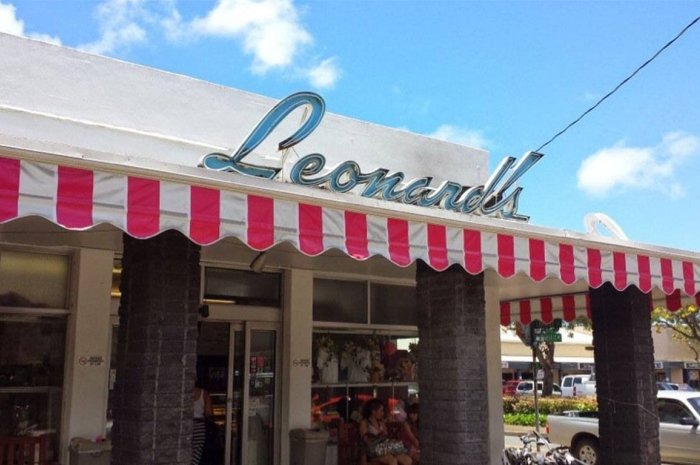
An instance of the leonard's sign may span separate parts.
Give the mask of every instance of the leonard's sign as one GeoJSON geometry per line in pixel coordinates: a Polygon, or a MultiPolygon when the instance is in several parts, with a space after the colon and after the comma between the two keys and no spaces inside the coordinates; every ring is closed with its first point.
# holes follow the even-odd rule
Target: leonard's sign
{"type": "MultiPolygon", "coordinates": [[[[427,207],[436,206],[448,210],[464,213],[527,221],[529,217],[518,213],[518,202],[522,187],[514,187],[517,180],[544,155],[536,152],[528,152],[519,160],[507,156],[483,185],[467,186],[451,181],[445,181],[436,186],[432,186],[433,177],[424,177],[406,180],[403,172],[381,168],[365,173],[357,162],[349,160],[330,168],[326,168],[326,158],[322,154],[314,153],[303,156],[294,163],[289,173],[289,180],[295,184],[324,187],[339,193],[356,191],[359,195],[427,207]]],[[[312,133],[320,123],[325,112],[325,103],[320,95],[309,92],[300,92],[291,95],[282,100],[267,113],[233,154],[211,153],[201,158],[199,165],[212,170],[236,172],[245,175],[274,179],[280,175],[281,168],[252,164],[244,161],[271,133],[277,126],[295,110],[303,105],[307,107],[306,118],[296,131],[277,145],[279,150],[289,149],[302,141],[312,133]]]]}

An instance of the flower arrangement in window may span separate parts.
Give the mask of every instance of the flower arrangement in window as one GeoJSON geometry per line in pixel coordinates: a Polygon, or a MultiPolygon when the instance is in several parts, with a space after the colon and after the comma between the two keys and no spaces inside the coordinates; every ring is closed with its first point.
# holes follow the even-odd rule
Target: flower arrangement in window
{"type": "Polygon", "coordinates": [[[417,378],[418,344],[419,343],[409,343],[408,350],[409,348],[407,357],[402,358],[399,363],[399,368],[401,375],[402,380],[407,381],[415,381],[417,378]]]}
{"type": "Polygon", "coordinates": [[[322,361],[323,366],[328,366],[332,361],[334,357],[335,353],[335,342],[331,336],[326,334],[319,336],[316,340],[316,347],[319,357],[318,362],[322,361]]]}
{"type": "Polygon", "coordinates": [[[348,370],[348,381],[353,382],[367,382],[369,377],[370,371],[372,364],[372,358],[370,350],[362,345],[349,339],[344,345],[341,357],[341,368],[348,370]]]}
{"type": "Polygon", "coordinates": [[[317,351],[316,364],[316,368],[318,369],[319,379],[321,383],[338,383],[338,359],[336,353],[335,341],[330,335],[326,334],[327,335],[322,335],[316,339],[316,347],[317,351]]]}

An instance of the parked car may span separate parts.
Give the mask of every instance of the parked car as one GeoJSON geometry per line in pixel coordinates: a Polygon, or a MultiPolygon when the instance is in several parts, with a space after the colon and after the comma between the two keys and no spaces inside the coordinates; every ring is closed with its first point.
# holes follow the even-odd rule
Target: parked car
{"type": "Polygon", "coordinates": [[[574,385],[590,380],[592,375],[588,374],[577,374],[573,375],[567,375],[562,378],[561,383],[562,397],[571,397],[575,396],[574,391],[574,385]]]}
{"type": "Polygon", "coordinates": [[[504,395],[511,395],[511,396],[516,394],[516,389],[521,380],[508,380],[503,384],[502,393],[504,395]]]}
{"type": "MultiPolygon", "coordinates": [[[[657,405],[659,420],[659,437],[662,462],[687,465],[700,465],[700,392],[668,390],[659,390],[657,396],[657,405]]],[[[599,449],[597,412],[582,412],[570,411],[560,415],[550,414],[547,419],[547,432],[552,442],[569,446],[574,456],[588,465],[599,465],[599,449]]]]}
{"type": "MultiPolygon", "coordinates": [[[[515,394],[518,395],[534,395],[533,388],[534,384],[532,380],[523,380],[518,383],[516,387],[515,394]]],[[[553,384],[553,388],[552,393],[553,396],[561,396],[562,392],[560,386],[557,384],[553,384]]],[[[542,395],[543,385],[543,381],[537,381],[538,395],[542,395]]]]}
{"type": "Polygon", "coordinates": [[[678,388],[676,384],[675,387],[672,383],[666,382],[658,381],[656,382],[657,390],[659,391],[666,390],[670,391],[671,390],[678,390],[678,388]]]}

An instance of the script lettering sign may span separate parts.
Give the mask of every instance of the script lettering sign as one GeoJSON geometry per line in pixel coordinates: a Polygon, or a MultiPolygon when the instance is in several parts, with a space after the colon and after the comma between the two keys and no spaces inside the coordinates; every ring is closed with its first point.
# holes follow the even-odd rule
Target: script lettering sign
{"type": "MultiPolygon", "coordinates": [[[[364,173],[358,163],[350,160],[343,162],[332,168],[327,168],[325,155],[317,153],[305,155],[295,162],[289,174],[291,182],[299,185],[323,187],[339,193],[357,191],[361,196],[427,207],[435,206],[452,211],[526,221],[529,217],[518,213],[518,200],[523,187],[514,187],[518,179],[544,155],[536,152],[528,152],[519,160],[513,157],[504,158],[484,185],[465,186],[453,181],[445,181],[436,186],[432,185],[432,176],[406,180],[403,172],[382,168],[364,173]]],[[[281,168],[246,163],[245,158],[257,148],[283,120],[299,107],[305,106],[309,109],[306,119],[292,135],[278,143],[279,150],[286,150],[301,142],[313,132],[322,120],[325,110],[325,102],[320,95],[310,92],[300,92],[288,96],[277,104],[267,113],[233,154],[211,153],[201,158],[199,165],[212,170],[236,172],[245,175],[273,179],[279,176],[281,168]]]]}

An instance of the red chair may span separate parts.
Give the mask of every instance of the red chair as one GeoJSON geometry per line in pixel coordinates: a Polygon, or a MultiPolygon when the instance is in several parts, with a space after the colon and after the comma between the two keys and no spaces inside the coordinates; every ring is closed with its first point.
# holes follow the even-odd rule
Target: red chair
{"type": "Polygon", "coordinates": [[[43,436],[34,437],[30,436],[11,436],[7,437],[0,437],[0,465],[49,465],[47,437],[43,436]]]}

